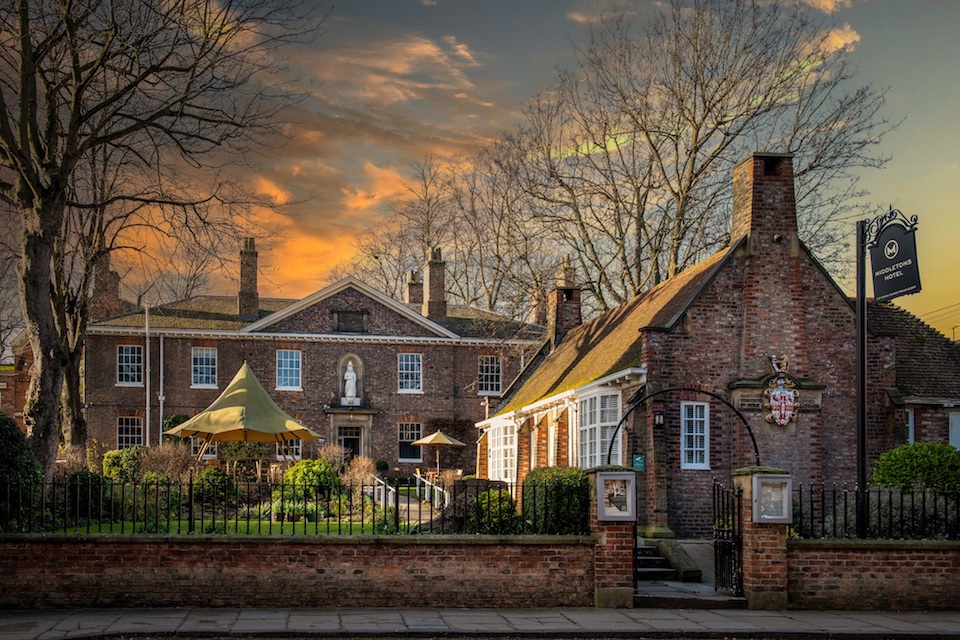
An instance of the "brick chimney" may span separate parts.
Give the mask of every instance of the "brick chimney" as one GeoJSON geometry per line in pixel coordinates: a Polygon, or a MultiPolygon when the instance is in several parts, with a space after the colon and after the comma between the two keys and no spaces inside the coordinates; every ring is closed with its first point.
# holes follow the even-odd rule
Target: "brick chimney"
{"type": "Polygon", "coordinates": [[[120,277],[118,273],[110,269],[110,257],[108,252],[95,263],[93,285],[89,307],[90,321],[96,321],[117,316],[120,312],[120,277]]]}
{"type": "Polygon", "coordinates": [[[431,256],[424,267],[423,300],[421,313],[430,320],[441,322],[445,321],[447,316],[447,309],[445,285],[445,264],[441,256],[441,249],[438,247],[433,249],[431,256]]]}
{"type": "Polygon", "coordinates": [[[420,272],[416,270],[412,270],[408,272],[408,277],[406,285],[405,300],[406,304],[414,304],[421,305],[423,301],[424,286],[420,276],[420,272]]]}
{"type": "Polygon", "coordinates": [[[792,158],[791,154],[755,153],[733,168],[733,214],[731,226],[731,243],[747,238],[742,284],[743,316],[740,374],[745,379],[756,375],[758,371],[768,371],[771,354],[788,356],[793,374],[807,375],[808,350],[812,346],[806,337],[808,319],[804,295],[807,259],[798,237],[792,158]]]}
{"type": "Polygon", "coordinates": [[[528,318],[529,323],[545,326],[547,323],[547,306],[546,297],[543,292],[543,290],[538,288],[531,296],[531,306],[528,318]]]}
{"type": "Polygon", "coordinates": [[[787,246],[796,246],[798,239],[792,154],[755,153],[736,166],[733,171],[733,213],[731,231],[731,245],[744,236],[749,236],[749,252],[753,255],[765,250],[771,243],[787,246]]]}
{"type": "Polygon", "coordinates": [[[548,293],[547,306],[547,333],[553,348],[557,346],[567,331],[581,324],[582,320],[581,311],[581,290],[577,284],[574,267],[570,264],[569,257],[564,257],[557,275],[555,288],[548,293]]]}
{"type": "Polygon", "coordinates": [[[240,279],[238,297],[238,315],[240,320],[252,321],[259,320],[258,272],[258,252],[256,251],[254,238],[244,238],[240,254],[240,279]]]}

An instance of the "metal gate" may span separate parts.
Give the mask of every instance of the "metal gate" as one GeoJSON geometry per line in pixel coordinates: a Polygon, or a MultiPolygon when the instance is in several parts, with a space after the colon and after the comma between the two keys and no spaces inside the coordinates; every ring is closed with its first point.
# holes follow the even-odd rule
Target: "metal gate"
{"type": "Polygon", "coordinates": [[[714,525],[713,529],[715,564],[715,589],[732,591],[733,596],[743,596],[742,510],[742,490],[729,488],[715,481],[713,487],[713,511],[714,525]]]}

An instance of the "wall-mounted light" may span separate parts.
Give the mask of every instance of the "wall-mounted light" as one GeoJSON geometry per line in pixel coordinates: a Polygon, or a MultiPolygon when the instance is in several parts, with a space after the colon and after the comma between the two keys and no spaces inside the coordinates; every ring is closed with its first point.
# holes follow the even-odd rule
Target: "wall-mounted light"
{"type": "Polygon", "coordinates": [[[654,427],[663,427],[665,424],[665,414],[663,410],[655,410],[653,416],[654,414],[654,427]]]}

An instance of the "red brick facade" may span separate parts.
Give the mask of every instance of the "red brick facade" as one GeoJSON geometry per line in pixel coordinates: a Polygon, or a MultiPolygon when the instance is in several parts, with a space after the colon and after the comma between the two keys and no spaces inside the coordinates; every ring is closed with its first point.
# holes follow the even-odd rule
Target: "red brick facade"
{"type": "Polygon", "coordinates": [[[346,436],[360,452],[406,474],[435,464],[435,450],[422,449],[420,460],[399,460],[398,423],[420,423],[423,437],[439,426],[469,446],[443,451],[442,466],[474,472],[477,433],[472,424],[484,416],[484,397],[478,386],[480,356],[500,357],[501,389],[517,374],[521,354],[539,344],[535,337],[462,336],[446,326],[464,326],[451,309],[450,324],[432,322],[398,302],[392,301],[355,280],[348,279],[300,301],[282,304],[261,300],[260,321],[250,324],[238,320],[236,301],[210,299],[151,311],[148,349],[145,317],[123,318],[94,325],[88,333],[85,388],[86,412],[90,436],[113,447],[118,444],[118,417],[146,416],[149,396],[149,443],[157,444],[162,417],[171,414],[195,415],[216,399],[245,360],[282,409],[322,435],[326,442],[341,443],[346,436]],[[118,348],[128,345],[140,347],[145,371],[141,384],[118,384],[118,348]],[[216,383],[205,388],[192,385],[194,348],[216,349],[216,383]],[[277,350],[291,350],[299,353],[300,388],[277,389],[277,350]],[[398,380],[398,354],[410,354],[419,359],[420,389],[401,390],[398,380]],[[349,361],[358,375],[356,405],[345,404],[343,378],[349,361]],[[205,310],[223,307],[221,316],[205,310]],[[217,326],[203,328],[211,316],[217,326]]]}
{"type": "MultiPolygon", "coordinates": [[[[655,394],[622,425],[623,464],[638,463],[639,526],[650,536],[706,537],[712,529],[711,487],[715,477],[728,482],[736,469],[757,463],[751,432],[762,464],[787,469],[799,484],[853,484],[856,480],[856,379],[855,314],[851,301],[798,239],[792,156],[757,153],[738,165],[733,172],[734,204],[730,247],[602,316],[572,329],[537,365],[496,416],[482,424],[486,428],[517,429],[517,479],[521,479],[531,468],[547,464],[543,435],[557,414],[549,408],[565,402],[572,424],[571,437],[583,440],[578,400],[596,393],[619,393],[621,415],[633,393],[655,394]],[[797,392],[790,421],[778,425],[764,408],[765,394],[780,378],[797,392]],[[696,453],[684,452],[684,445],[697,440],[690,427],[695,424],[684,411],[703,412],[708,438],[696,453]],[[662,413],[664,425],[654,428],[655,414],[662,413]],[[641,379],[632,372],[645,371],[641,379]]],[[[898,386],[897,346],[893,335],[875,331],[868,344],[868,456],[870,460],[903,441],[904,411],[892,404],[890,392],[898,386]]],[[[946,441],[946,414],[941,408],[933,413],[916,411],[916,433],[946,441]]],[[[583,443],[556,441],[557,451],[569,443],[575,462],[584,451],[583,443]]],[[[569,432],[557,424],[556,437],[569,432]]],[[[561,306],[555,294],[550,308],[561,306]]],[[[608,445],[601,434],[597,448],[608,445]]]]}

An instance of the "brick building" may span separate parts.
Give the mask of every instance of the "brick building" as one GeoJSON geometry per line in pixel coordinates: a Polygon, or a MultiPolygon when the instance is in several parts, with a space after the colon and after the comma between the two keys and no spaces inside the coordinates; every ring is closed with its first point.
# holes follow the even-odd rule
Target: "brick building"
{"type": "MultiPolygon", "coordinates": [[[[799,483],[854,483],[856,479],[856,362],[854,305],[798,239],[792,156],[757,153],[734,167],[731,246],[603,315],[581,324],[579,314],[580,292],[568,271],[548,300],[548,339],[509,391],[497,413],[478,425],[483,431],[478,469],[486,477],[520,481],[531,468],[552,465],[591,467],[608,463],[629,465],[638,470],[638,515],[645,535],[704,536],[712,527],[711,486],[715,477],[728,482],[734,469],[757,463],[788,469],[799,483]],[[650,396],[616,429],[625,411],[645,396],[650,396]]],[[[912,438],[960,443],[960,361],[956,344],[890,303],[869,306],[868,459],[912,438]]]]}
{"type": "Polygon", "coordinates": [[[162,420],[170,414],[195,415],[218,397],[245,360],[277,403],[301,423],[322,434],[325,442],[337,443],[407,473],[433,464],[434,454],[409,444],[439,428],[472,446],[443,453],[444,466],[473,471],[477,433],[474,423],[485,416],[487,401],[497,402],[503,389],[520,369],[524,354],[539,347],[544,327],[518,322],[470,307],[447,304],[444,283],[445,266],[437,250],[425,266],[425,283],[413,272],[409,278],[406,301],[402,304],[354,278],[346,278],[300,300],[264,299],[257,292],[257,252],[252,238],[242,248],[239,296],[199,296],[90,323],[85,362],[85,402],[90,437],[117,447],[159,443],[162,420]]]}
{"type": "Polygon", "coordinates": [[[30,381],[30,371],[33,361],[32,353],[24,331],[20,335],[13,343],[12,348],[14,355],[11,362],[0,366],[0,411],[13,418],[21,430],[26,433],[26,429],[23,410],[25,405],[30,381]]]}

